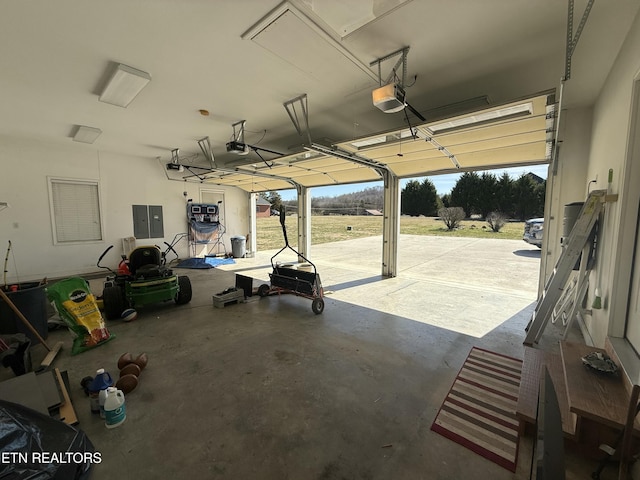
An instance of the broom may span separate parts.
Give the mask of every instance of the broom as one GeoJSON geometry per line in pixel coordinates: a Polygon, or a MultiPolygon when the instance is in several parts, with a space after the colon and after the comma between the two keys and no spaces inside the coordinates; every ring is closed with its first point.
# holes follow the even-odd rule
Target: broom
{"type": "Polygon", "coordinates": [[[8,270],[7,268],[9,256],[11,249],[11,242],[9,239],[8,243],[8,247],[5,258],[4,263],[4,278],[3,276],[4,283],[4,287],[3,287],[6,292],[7,288],[7,276],[8,270]]]}
{"type": "MultiPolygon", "coordinates": [[[[592,309],[602,309],[602,301],[601,297],[600,288],[601,277],[602,265],[598,270],[598,280],[594,292],[594,299],[592,305],[592,309]]],[[[611,194],[611,186],[613,178],[613,169],[609,169],[608,175],[608,179],[607,194],[611,194]]],[[[602,245],[600,245],[600,249],[604,252],[602,249],[602,245]]],[[[600,244],[602,243],[600,240],[600,244]]]]}

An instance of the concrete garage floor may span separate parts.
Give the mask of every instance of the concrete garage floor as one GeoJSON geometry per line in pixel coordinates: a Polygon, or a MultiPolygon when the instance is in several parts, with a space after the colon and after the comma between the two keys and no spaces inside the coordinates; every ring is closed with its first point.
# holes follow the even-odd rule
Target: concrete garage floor
{"type": "MultiPolygon", "coordinates": [[[[535,304],[540,252],[519,241],[400,236],[399,276],[391,279],[380,278],[381,237],[377,237],[313,246],[311,252],[327,294],[324,314],[314,315],[310,300],[290,295],[267,297],[220,309],[212,307],[212,295],[234,285],[235,272],[256,278],[255,287],[267,280],[273,251],[260,253],[254,258],[236,259],[236,264],[209,270],[176,270],[192,279],[194,294],[191,304],[178,307],[172,304],[141,309],[136,322],[109,322],[109,330],[118,337],[102,347],[70,357],[71,336],[65,331],[51,332],[48,342],[66,341],[53,366],[69,371],[73,402],[84,430],[102,456],[102,463],[94,467],[92,479],[224,478],[231,479],[385,479],[529,478],[532,438],[522,438],[516,475],[430,430],[431,423],[472,345],[521,358],[525,328],[535,304]],[[116,360],[124,352],[149,354],[149,365],[141,374],[139,387],[127,396],[127,421],[111,431],[89,411],[89,402],[80,389],[79,380],[102,366],[117,376],[116,360]]],[[[576,454],[567,453],[567,478],[588,478],[596,465],[576,454]]],[[[101,293],[101,281],[91,281],[96,293],[101,293]]],[[[614,466],[601,478],[616,478],[614,466]]]]}

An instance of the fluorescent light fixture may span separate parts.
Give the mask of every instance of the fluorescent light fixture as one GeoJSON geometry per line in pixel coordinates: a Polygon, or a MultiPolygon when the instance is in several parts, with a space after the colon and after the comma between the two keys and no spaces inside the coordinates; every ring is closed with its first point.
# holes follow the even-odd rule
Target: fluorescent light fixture
{"type": "Polygon", "coordinates": [[[428,128],[435,133],[441,133],[450,130],[493,121],[505,120],[510,118],[532,114],[534,105],[530,102],[524,104],[516,105],[494,110],[486,111],[463,117],[455,118],[449,121],[431,125],[428,128]]]}
{"type": "Polygon", "coordinates": [[[373,104],[385,113],[394,113],[400,111],[405,108],[405,91],[395,83],[388,84],[373,90],[372,93],[373,104]]]}
{"type": "MultiPolygon", "coordinates": [[[[320,158],[325,156],[321,153],[309,151],[305,151],[298,154],[294,154],[294,155],[282,158],[276,159],[282,162],[287,162],[290,166],[300,161],[315,159],[320,158]]],[[[277,163],[275,159],[273,161],[277,163]]]]}
{"type": "Polygon", "coordinates": [[[351,142],[351,145],[359,149],[360,148],[386,143],[388,138],[385,136],[378,136],[380,137],[375,137],[357,141],[351,142]]]}
{"type": "Polygon", "coordinates": [[[399,139],[400,137],[401,139],[409,137],[413,138],[417,135],[417,131],[415,134],[412,130],[413,129],[405,129],[407,130],[402,130],[399,135],[399,139]]]}
{"type": "Polygon", "coordinates": [[[93,127],[83,126],[79,126],[74,136],[73,137],[73,141],[90,144],[93,144],[97,138],[102,134],[102,130],[93,127]]]}
{"type": "Polygon", "coordinates": [[[410,137],[413,138],[412,130],[408,129],[391,134],[387,135],[368,138],[351,142],[350,141],[350,145],[359,149],[398,142],[401,138],[402,139],[410,137]]]}
{"type": "Polygon", "coordinates": [[[100,101],[122,107],[127,107],[131,102],[149,82],[151,78],[149,74],[140,70],[133,68],[123,64],[118,64],[99,98],[100,101]]]}

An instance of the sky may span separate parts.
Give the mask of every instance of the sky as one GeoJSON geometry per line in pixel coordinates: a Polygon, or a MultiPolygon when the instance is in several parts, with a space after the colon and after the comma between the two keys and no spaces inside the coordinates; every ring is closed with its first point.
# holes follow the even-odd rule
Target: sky
{"type": "MultiPolygon", "coordinates": [[[[364,190],[364,189],[376,186],[382,186],[382,181],[374,182],[322,187],[315,187],[311,189],[311,197],[332,197],[340,195],[364,190]]],[[[505,171],[514,180],[522,175],[530,172],[535,174],[544,179],[547,179],[548,165],[536,165],[534,166],[525,166],[513,168],[490,170],[489,173],[493,173],[498,179],[505,171]]],[[[451,192],[461,174],[447,174],[443,175],[437,175],[428,177],[434,184],[439,195],[443,195],[451,192]]],[[[292,200],[296,199],[296,193],[295,189],[278,191],[283,200],[292,200]]],[[[405,186],[407,182],[414,179],[402,179],[400,182],[401,190],[405,186]]],[[[414,180],[422,181],[425,177],[419,177],[414,180]]],[[[480,176],[483,172],[477,172],[480,176]]]]}

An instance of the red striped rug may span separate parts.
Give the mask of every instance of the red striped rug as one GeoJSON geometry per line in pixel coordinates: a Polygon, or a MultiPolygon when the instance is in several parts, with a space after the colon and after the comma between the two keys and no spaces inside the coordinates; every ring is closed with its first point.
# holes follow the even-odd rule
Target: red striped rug
{"type": "Polygon", "coordinates": [[[473,347],[456,378],[431,427],[432,430],[458,443],[514,473],[516,469],[519,439],[518,430],[519,421],[516,417],[516,408],[522,365],[520,360],[478,348],[473,347]]]}

